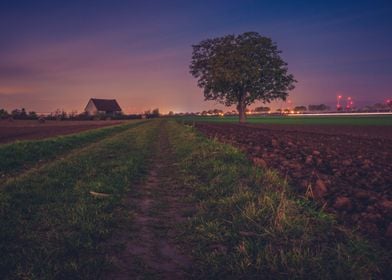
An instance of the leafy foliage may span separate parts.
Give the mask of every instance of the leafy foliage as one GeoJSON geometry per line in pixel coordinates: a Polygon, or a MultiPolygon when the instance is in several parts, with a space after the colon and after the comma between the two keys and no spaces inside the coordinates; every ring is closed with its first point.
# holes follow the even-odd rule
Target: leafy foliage
{"type": "Polygon", "coordinates": [[[308,105],[309,112],[310,111],[323,111],[331,109],[326,105],[324,104],[320,104],[318,105],[308,105]]]}
{"type": "Polygon", "coordinates": [[[247,32],[237,36],[232,35],[211,39],[204,40],[198,44],[193,46],[193,53],[190,68],[190,72],[194,77],[198,79],[198,86],[204,89],[204,96],[206,100],[215,100],[227,106],[236,105],[241,117],[245,118],[245,110],[247,106],[257,101],[268,103],[276,99],[281,99],[285,100],[288,95],[288,91],[294,88],[295,79],[288,71],[287,64],[280,56],[281,51],[279,51],[276,45],[270,38],[264,37],[255,32],[247,32]]]}
{"type": "Polygon", "coordinates": [[[294,111],[298,112],[302,112],[307,110],[306,106],[296,106],[295,108],[294,106],[294,111]]]}
{"type": "Polygon", "coordinates": [[[256,112],[268,112],[272,109],[269,107],[264,107],[260,106],[262,107],[257,107],[253,110],[256,112]]]}

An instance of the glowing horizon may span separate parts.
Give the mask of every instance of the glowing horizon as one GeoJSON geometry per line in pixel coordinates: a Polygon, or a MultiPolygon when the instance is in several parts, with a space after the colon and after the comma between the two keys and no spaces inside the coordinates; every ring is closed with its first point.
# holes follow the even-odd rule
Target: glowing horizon
{"type": "MultiPolygon", "coordinates": [[[[391,38],[390,34],[392,4],[388,2],[355,1],[355,3],[334,1],[322,4],[311,1],[276,3],[272,1],[245,1],[225,1],[225,5],[218,1],[209,1],[209,9],[205,5],[206,1],[189,2],[177,1],[112,2],[96,1],[93,6],[79,1],[34,1],[5,1],[0,4],[0,37],[5,38],[0,46],[0,107],[9,110],[24,107],[29,111],[52,112],[58,109],[81,112],[91,97],[117,99],[125,113],[139,113],[149,109],[159,108],[164,114],[170,111],[195,112],[217,108],[225,111],[232,110],[210,101],[205,103],[201,89],[197,88],[196,81],[188,72],[191,55],[191,45],[207,38],[248,31],[256,31],[276,42],[291,72],[299,82],[290,95],[292,106],[324,103],[331,105],[335,103],[337,95],[352,96],[356,105],[374,104],[392,97],[392,92],[389,82],[392,72],[391,38]]],[[[279,102],[267,106],[277,108],[281,106],[279,102]]]]}

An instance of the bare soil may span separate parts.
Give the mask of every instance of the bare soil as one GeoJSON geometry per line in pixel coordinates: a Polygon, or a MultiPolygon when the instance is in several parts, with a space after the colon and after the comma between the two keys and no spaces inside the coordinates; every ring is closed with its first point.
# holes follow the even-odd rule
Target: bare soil
{"type": "Polygon", "coordinates": [[[276,169],[286,177],[298,193],[315,199],[331,213],[335,213],[339,221],[358,230],[370,238],[391,248],[392,233],[392,127],[363,127],[341,126],[337,127],[329,126],[286,126],[282,125],[270,126],[229,124],[197,123],[196,127],[206,135],[238,147],[245,152],[255,165],[276,169]]]}
{"type": "Polygon", "coordinates": [[[188,253],[189,249],[184,248],[177,240],[179,234],[178,225],[186,221],[192,211],[192,206],[184,203],[183,198],[187,195],[175,179],[175,164],[164,129],[161,129],[157,146],[146,181],[141,183],[131,191],[125,202],[125,207],[132,217],[130,221],[131,225],[123,227],[119,232],[114,234],[114,242],[122,244],[123,249],[113,253],[111,257],[116,268],[105,278],[110,279],[185,279],[189,278],[188,272],[192,266],[192,261],[188,253]]]}
{"type": "Polygon", "coordinates": [[[12,121],[4,120],[0,120],[0,143],[6,143],[18,140],[27,140],[40,139],[57,136],[81,132],[87,130],[118,124],[124,121],[52,121],[46,121],[42,124],[37,120],[32,121],[30,120],[16,120],[12,121]]]}

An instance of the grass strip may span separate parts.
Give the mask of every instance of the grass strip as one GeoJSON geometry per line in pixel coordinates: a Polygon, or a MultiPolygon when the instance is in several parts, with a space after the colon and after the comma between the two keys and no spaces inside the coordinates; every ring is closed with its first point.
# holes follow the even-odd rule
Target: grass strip
{"type": "Polygon", "coordinates": [[[367,242],[354,233],[338,225],[333,217],[320,210],[311,202],[296,196],[284,180],[271,170],[262,170],[253,166],[240,151],[229,145],[210,140],[194,131],[191,127],[182,126],[172,121],[169,127],[170,141],[177,155],[181,171],[179,175],[191,194],[190,201],[198,205],[197,213],[184,230],[184,238],[187,244],[191,244],[193,254],[197,263],[193,274],[195,278],[206,279],[371,279],[388,279],[390,270],[391,254],[367,242]]]}
{"type": "MultiPolygon", "coordinates": [[[[386,116],[247,116],[247,123],[258,124],[273,124],[280,125],[278,124],[289,125],[343,125],[366,126],[392,126],[392,118],[391,114],[386,116]]],[[[235,123],[238,123],[238,116],[226,116],[222,117],[218,116],[194,116],[190,117],[178,117],[179,120],[190,122],[194,121],[201,122],[235,123]]]]}
{"type": "Polygon", "coordinates": [[[71,151],[71,150],[99,140],[109,136],[123,131],[142,122],[139,121],[132,121],[134,122],[114,126],[95,129],[80,133],[63,136],[54,137],[42,140],[24,141],[18,141],[8,144],[0,145],[0,178],[4,179],[6,177],[12,176],[25,169],[43,161],[47,161],[71,151]]]}
{"type": "Polygon", "coordinates": [[[118,213],[121,209],[121,198],[131,188],[131,184],[147,174],[147,160],[150,156],[152,144],[155,140],[157,123],[149,122],[139,126],[128,128],[122,132],[74,152],[68,156],[49,163],[39,169],[8,182],[0,192],[0,274],[2,279],[99,279],[107,267],[108,261],[105,256],[108,245],[104,245],[119,222],[118,213]],[[110,195],[102,197],[91,195],[90,191],[110,195]]]}

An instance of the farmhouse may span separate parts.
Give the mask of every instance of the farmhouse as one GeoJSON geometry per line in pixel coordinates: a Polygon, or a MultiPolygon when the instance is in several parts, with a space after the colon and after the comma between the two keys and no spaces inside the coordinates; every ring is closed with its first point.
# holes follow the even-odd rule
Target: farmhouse
{"type": "Polygon", "coordinates": [[[89,115],[100,115],[98,114],[113,115],[120,114],[122,110],[121,108],[115,99],[101,99],[91,98],[87,104],[85,108],[85,112],[89,115]]]}

